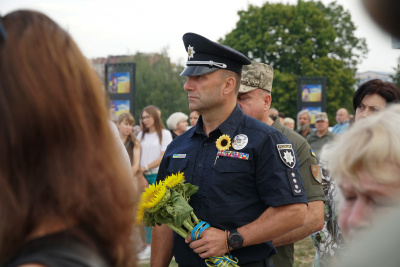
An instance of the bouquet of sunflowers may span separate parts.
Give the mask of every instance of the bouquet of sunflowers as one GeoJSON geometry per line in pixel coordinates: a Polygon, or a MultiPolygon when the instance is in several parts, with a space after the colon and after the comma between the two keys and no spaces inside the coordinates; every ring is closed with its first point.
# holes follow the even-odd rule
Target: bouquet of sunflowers
{"type": "MultiPolygon", "coordinates": [[[[142,223],[146,226],[152,226],[165,224],[185,239],[190,233],[192,240],[199,239],[202,231],[209,227],[208,223],[199,220],[194,213],[192,208],[188,203],[192,195],[198,191],[198,187],[184,181],[184,174],[180,172],[170,175],[163,181],[149,186],[142,194],[137,213],[137,223],[142,223]]],[[[220,257],[211,257],[205,260],[207,266],[230,267],[238,267],[237,260],[233,260],[231,256],[222,256],[220,257]]]]}

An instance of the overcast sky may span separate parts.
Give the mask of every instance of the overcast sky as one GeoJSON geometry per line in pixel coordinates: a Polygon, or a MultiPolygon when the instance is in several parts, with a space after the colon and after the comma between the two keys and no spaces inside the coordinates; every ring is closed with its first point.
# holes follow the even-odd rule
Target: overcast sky
{"type": "MultiPolygon", "coordinates": [[[[34,9],[45,13],[69,31],[82,50],[85,56],[89,58],[113,55],[134,54],[138,52],[161,52],[165,47],[173,62],[185,63],[186,55],[182,40],[182,35],[187,32],[195,32],[215,41],[233,30],[239,18],[236,11],[247,9],[248,4],[259,6],[268,1],[260,0],[237,0],[233,1],[223,0],[204,0],[200,1],[184,0],[55,0],[1,0],[0,11],[2,15],[17,9],[34,9]]],[[[337,0],[342,5],[351,13],[353,21],[357,27],[356,36],[366,38],[370,51],[367,57],[359,67],[360,72],[370,70],[392,72],[397,63],[397,59],[400,55],[400,50],[391,49],[391,37],[379,29],[369,18],[359,0],[337,0]]],[[[297,0],[270,0],[270,2],[297,3],[297,0]]],[[[326,4],[331,0],[321,0],[326,4]]]]}

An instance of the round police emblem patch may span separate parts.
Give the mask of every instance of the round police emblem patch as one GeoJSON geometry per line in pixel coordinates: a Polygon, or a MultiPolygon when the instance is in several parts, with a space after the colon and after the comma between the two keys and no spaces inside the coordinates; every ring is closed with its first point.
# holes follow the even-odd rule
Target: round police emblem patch
{"type": "Polygon", "coordinates": [[[233,141],[232,146],[235,150],[240,150],[244,148],[248,143],[248,137],[244,134],[240,134],[235,136],[233,141]]]}

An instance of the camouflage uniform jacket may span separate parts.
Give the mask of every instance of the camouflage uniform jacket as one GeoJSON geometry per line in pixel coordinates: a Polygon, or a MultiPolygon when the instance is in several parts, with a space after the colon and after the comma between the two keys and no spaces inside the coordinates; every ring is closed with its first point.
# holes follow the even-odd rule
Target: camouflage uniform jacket
{"type": "Polygon", "coordinates": [[[325,161],[322,158],[319,163],[321,167],[322,175],[322,184],[326,199],[325,204],[324,226],[322,230],[311,235],[312,240],[316,249],[316,254],[314,263],[314,267],[325,267],[329,265],[334,255],[343,254],[347,247],[345,243],[338,224],[337,217],[337,194],[338,194],[335,180],[331,176],[325,161]]]}

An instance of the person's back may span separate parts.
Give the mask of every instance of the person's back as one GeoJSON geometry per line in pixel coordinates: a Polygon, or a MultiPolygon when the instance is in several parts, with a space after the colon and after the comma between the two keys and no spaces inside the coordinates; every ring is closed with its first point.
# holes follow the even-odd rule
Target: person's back
{"type": "Polygon", "coordinates": [[[77,266],[135,266],[134,240],[132,235],[136,193],[129,168],[124,168],[122,155],[118,151],[111,131],[103,93],[98,78],[69,35],[47,16],[35,11],[16,11],[0,18],[6,34],[0,34],[0,117],[0,123],[5,126],[0,131],[0,208],[3,220],[0,224],[0,266],[58,266],[62,267],[77,266]]]}

